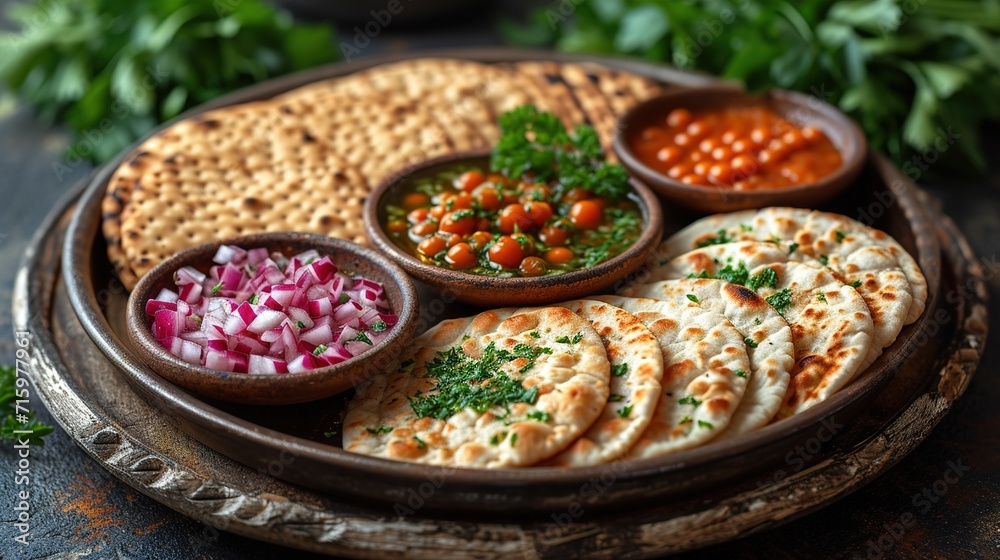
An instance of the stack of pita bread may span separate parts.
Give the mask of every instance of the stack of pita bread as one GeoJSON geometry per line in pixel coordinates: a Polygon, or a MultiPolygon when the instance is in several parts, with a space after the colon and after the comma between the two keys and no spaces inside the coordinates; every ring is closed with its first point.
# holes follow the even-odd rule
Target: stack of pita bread
{"type": "Polygon", "coordinates": [[[608,154],[617,116],[637,102],[660,92],[662,87],[649,79],[592,64],[526,62],[498,65],[451,59],[417,59],[379,66],[343,77],[314,83],[272,99],[214,110],[170,126],[135,148],[109,181],[103,204],[103,227],[109,258],[122,282],[130,289],[155,265],[183,249],[222,238],[262,232],[297,231],[325,234],[366,244],[361,207],[369,192],[388,176],[411,164],[456,152],[491,148],[498,138],[497,118],[501,113],[529,102],[560,117],[569,129],[584,122],[594,125],[608,154]]]}
{"type": "Polygon", "coordinates": [[[472,318],[444,321],[415,340],[404,354],[405,366],[360,384],[345,418],[344,447],[351,452],[428,464],[467,467],[579,466],[601,464],[619,459],[655,457],[738,436],[809,409],[850,383],[893,343],[903,326],[916,320],[924,310],[928,286],[914,259],[890,236],[840,215],[792,208],[769,208],[705,217],[668,239],[638,281],[617,295],[567,302],[557,307],[490,310],[472,318]],[[476,370],[478,377],[462,379],[466,387],[487,392],[512,378],[534,394],[484,407],[456,407],[442,415],[418,414],[417,399],[444,395],[445,389],[435,365],[447,351],[456,352],[472,365],[495,349],[537,349],[534,360],[514,359],[476,370]]]}

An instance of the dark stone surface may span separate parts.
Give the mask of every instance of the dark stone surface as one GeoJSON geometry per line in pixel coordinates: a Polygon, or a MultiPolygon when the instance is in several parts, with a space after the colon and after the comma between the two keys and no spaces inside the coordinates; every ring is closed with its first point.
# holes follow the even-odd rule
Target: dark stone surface
{"type": "MultiPolygon", "coordinates": [[[[684,558],[764,558],[772,560],[812,557],[883,558],[992,558],[1000,556],[1000,385],[997,372],[1000,363],[997,329],[993,329],[978,374],[953,411],[912,455],[860,492],[810,516],[771,532],[688,555],[684,558]],[[943,482],[951,464],[966,465],[970,469],[953,483],[943,482]]],[[[0,453],[0,558],[158,559],[305,558],[310,556],[209,529],[129,489],[85,455],[65,433],[58,429],[46,439],[46,447],[32,450],[31,545],[25,548],[13,542],[15,453],[6,443],[0,453]]],[[[15,110],[0,97],[0,363],[11,363],[15,347],[10,325],[10,303],[14,271],[33,232],[51,206],[86,170],[82,164],[60,179],[53,170],[53,163],[63,163],[64,136],[35,121],[25,109],[15,110]]],[[[946,212],[954,217],[984,261],[993,299],[990,310],[995,321],[1000,315],[1000,267],[1000,171],[995,164],[988,180],[933,184],[927,188],[942,199],[946,212]]],[[[363,54],[417,48],[495,44],[498,40],[485,23],[458,22],[452,27],[384,35],[363,54]]],[[[989,160],[1000,161],[1000,130],[987,130],[989,160]]],[[[36,402],[40,418],[51,423],[50,415],[36,402]]]]}

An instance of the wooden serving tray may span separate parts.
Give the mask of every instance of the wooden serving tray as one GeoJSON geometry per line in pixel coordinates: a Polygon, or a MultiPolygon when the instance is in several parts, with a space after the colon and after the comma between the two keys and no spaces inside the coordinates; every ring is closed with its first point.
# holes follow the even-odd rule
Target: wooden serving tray
{"type": "MultiPolygon", "coordinates": [[[[499,512],[519,518],[549,519],[553,512],[575,511],[583,494],[590,513],[665,503],[746,479],[787,462],[790,453],[830,431],[832,425],[849,425],[884,384],[895,376],[915,375],[944,351],[945,339],[932,338],[921,343],[920,330],[932,325],[935,312],[947,305],[940,293],[941,260],[932,222],[922,210],[912,183],[881,156],[871,155],[864,171],[849,192],[825,209],[856,217],[863,210],[913,254],[927,278],[930,295],[923,318],[903,330],[896,341],[865,373],[839,393],[805,412],[732,441],[718,442],[662,457],[571,469],[524,468],[484,472],[404,463],[347,453],[339,446],[340,418],[349,394],[294,407],[251,407],[209,402],[193,396],[164,381],[141,363],[129,345],[123,317],[127,295],[112,276],[99,230],[100,206],[105,184],[117,161],[96,172],[83,194],[68,231],[63,257],[68,296],[86,333],[143,398],[167,415],[181,430],[212,449],[253,468],[312,489],[358,499],[381,501],[387,508],[409,501],[415,488],[433,486],[413,502],[445,514],[499,512]]],[[[214,105],[269,98],[307,82],[358,71],[363,65],[337,65],[259,85],[224,98],[214,105]]],[[[658,66],[615,59],[585,59],[649,76],[669,84],[698,85],[714,79],[686,74],[658,66]]],[[[425,328],[445,318],[474,313],[472,309],[445,304],[437,294],[423,289],[421,316],[425,328]]],[[[497,49],[480,52],[463,52],[464,57],[487,62],[521,60],[536,56],[563,61],[583,58],[497,49]]],[[[665,207],[668,234],[695,219],[665,207]]],[[[812,452],[796,464],[800,469],[815,461],[812,452]]],[[[453,51],[422,56],[454,56],[453,51]]]]}
{"type": "MultiPolygon", "coordinates": [[[[963,239],[943,216],[928,216],[919,190],[883,158],[873,154],[854,188],[826,209],[857,217],[865,212],[916,256],[929,282],[928,310],[860,378],[829,400],[804,413],[741,438],[654,459],[578,469],[512,469],[487,472],[412,465],[345,453],[339,446],[339,420],[345,396],[293,407],[247,407],[205,402],[170,385],[147,369],[127,346],[123,319],[127,293],[111,274],[99,228],[100,201],[105,181],[119,162],[95,172],[79,199],[67,202],[41,231],[21,273],[15,303],[18,327],[31,329],[39,392],[60,423],[95,458],[134,487],[192,517],[241,534],[308,549],[353,556],[386,557],[406,553],[437,558],[483,556],[653,555],[707,545],[781,523],[821,506],[860,487],[915,447],[964,389],[977,362],[986,327],[982,294],[960,288],[979,276],[963,239]]],[[[711,83],[716,80],[634,61],[501,50],[425,53],[494,62],[536,59],[597,62],[681,86],[711,83]]],[[[273,96],[309,82],[353,72],[389,59],[373,59],[366,64],[336,65],[248,88],[198,110],[273,96]]],[[[427,290],[420,295],[427,324],[473,310],[446,306],[427,290]]],[[[667,208],[668,234],[694,219],[667,208]]]]}
{"type": "MultiPolygon", "coordinates": [[[[292,450],[275,457],[266,469],[249,469],[176,430],[171,415],[147,404],[86,334],[67,295],[59,254],[80,188],[76,189],[54,212],[38,232],[17,277],[14,300],[14,329],[31,332],[30,368],[37,393],[62,427],[102,466],[145,495],[214,528],[306,550],[359,558],[529,558],[640,558],[704,547],[772,528],[820,508],[866,485],[916,448],[964,392],[979,361],[987,331],[986,295],[981,269],[970,247],[947,216],[931,214],[942,249],[942,291],[948,304],[932,310],[936,326],[922,333],[923,344],[940,341],[938,356],[917,362],[893,376],[854,423],[816,432],[798,452],[773,469],[693,496],[650,507],[637,506],[611,514],[594,510],[587,501],[592,492],[616,485],[610,477],[577,494],[577,507],[551,511],[551,516],[503,518],[484,510],[477,515],[434,513],[423,507],[420,500],[438,489],[433,479],[415,487],[395,505],[341,499],[285,483],[269,475],[294,467],[297,458],[292,450]]],[[[96,297],[111,298],[117,289],[113,283],[96,297]]],[[[935,207],[921,194],[925,208],[935,207]]]]}

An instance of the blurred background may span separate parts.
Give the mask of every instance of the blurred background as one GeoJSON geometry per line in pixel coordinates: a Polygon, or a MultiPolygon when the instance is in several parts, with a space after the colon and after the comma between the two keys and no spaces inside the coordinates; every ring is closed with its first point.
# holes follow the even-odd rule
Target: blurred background
{"type": "Polygon", "coordinates": [[[163,0],[152,2],[121,0],[38,0],[26,3],[0,2],[7,9],[9,31],[0,41],[0,82],[6,86],[6,99],[17,96],[41,119],[74,130],[76,142],[87,140],[85,159],[104,162],[158,123],[225,92],[275,76],[339,60],[348,61],[380,52],[440,47],[509,44],[515,46],[640,57],[738,80],[755,90],[777,87],[801,90],[834,103],[854,117],[867,132],[871,144],[902,164],[927,150],[950,127],[963,132],[935,172],[983,174],[987,167],[981,144],[981,123],[1000,119],[1000,0],[550,0],[546,1],[374,0],[335,2],[312,0],[163,0]],[[121,125],[100,136],[81,137],[108,118],[121,125]]]}

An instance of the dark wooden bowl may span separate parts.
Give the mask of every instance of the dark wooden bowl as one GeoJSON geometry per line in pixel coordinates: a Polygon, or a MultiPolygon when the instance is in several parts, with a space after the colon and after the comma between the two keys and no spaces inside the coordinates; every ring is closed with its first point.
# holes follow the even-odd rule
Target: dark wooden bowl
{"type": "Polygon", "coordinates": [[[775,206],[816,207],[832,199],[849,187],[864,167],[867,150],[866,138],[855,122],[843,112],[813,96],[791,91],[775,89],[756,95],[726,86],[678,88],[635,105],[620,118],[613,141],[613,149],[625,167],[663,197],[691,210],[714,213],[775,206]],[[690,185],[676,180],[646,165],[632,152],[627,140],[631,131],[654,122],[661,122],[672,109],[683,108],[693,111],[724,107],[766,105],[783,118],[800,126],[812,126],[822,130],[841,154],[843,163],[837,171],[814,182],[784,188],[747,191],[737,191],[725,187],[690,185]]]}
{"type": "Polygon", "coordinates": [[[384,200],[401,182],[416,173],[461,161],[488,165],[489,152],[467,152],[453,154],[419,163],[395,173],[376,188],[366,201],[364,209],[364,220],[367,234],[374,244],[410,274],[421,281],[458,301],[484,307],[539,305],[567,300],[607,291],[642,266],[661,238],[663,229],[662,211],[654,193],[639,181],[632,180],[634,192],[630,197],[639,205],[645,222],[645,227],[636,243],[620,254],[593,267],[552,276],[499,278],[446,269],[428,264],[409,254],[393,242],[383,230],[381,223],[384,210],[384,200]]]}
{"type": "Polygon", "coordinates": [[[418,305],[416,291],[406,274],[391,262],[376,252],[347,241],[318,235],[295,233],[270,233],[242,237],[205,244],[180,252],[158,265],[141,279],[129,298],[127,308],[127,320],[129,336],[141,360],[162,377],[197,394],[217,400],[246,404],[269,405],[302,403],[328,397],[349,389],[364,378],[384,372],[409,340],[415,330],[418,305]],[[181,267],[191,266],[201,271],[207,271],[219,246],[224,244],[246,248],[265,247],[271,252],[278,251],[289,256],[311,249],[331,257],[340,270],[355,273],[378,282],[385,287],[387,301],[399,320],[388,337],[365,352],[339,364],[298,373],[263,375],[223,372],[188,363],[170,354],[153,336],[151,330],[152,318],[145,314],[145,303],[165,288],[173,288],[173,273],[181,267]]]}

